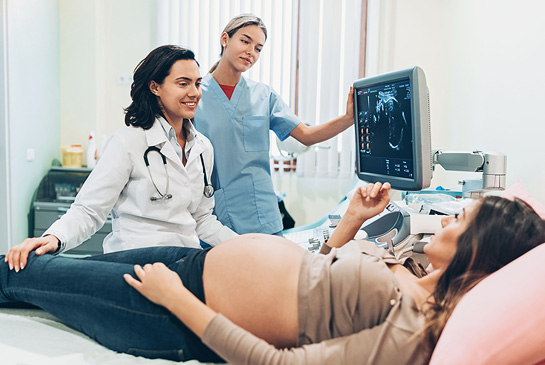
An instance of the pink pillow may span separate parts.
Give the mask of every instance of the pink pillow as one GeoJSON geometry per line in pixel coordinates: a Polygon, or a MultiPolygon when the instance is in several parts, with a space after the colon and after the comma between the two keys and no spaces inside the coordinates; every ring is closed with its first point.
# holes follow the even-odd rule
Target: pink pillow
{"type": "Polygon", "coordinates": [[[545,206],[532,197],[528,192],[523,184],[521,180],[517,180],[513,185],[500,194],[500,196],[511,200],[515,198],[515,197],[523,200],[534,209],[541,218],[545,220],[545,206]]]}
{"type": "Polygon", "coordinates": [[[543,262],[545,255],[545,244],[542,244],[483,280],[462,298],[445,327],[432,356],[430,364],[527,364],[545,363],[545,311],[542,306],[545,301],[545,266],[543,262]]]}

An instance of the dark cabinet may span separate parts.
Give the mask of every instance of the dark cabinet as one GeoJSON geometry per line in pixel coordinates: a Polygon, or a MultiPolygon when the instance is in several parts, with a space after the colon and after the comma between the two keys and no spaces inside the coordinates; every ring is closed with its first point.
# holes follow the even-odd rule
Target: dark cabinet
{"type": "MultiPolygon", "coordinates": [[[[70,207],[81,187],[91,172],[91,169],[81,168],[72,168],[52,167],[40,183],[34,197],[29,215],[29,235],[36,237],[41,236],[47,229],[54,222],[64,214],[70,207]]],[[[112,230],[111,221],[111,217],[109,217],[102,228],[86,241],[77,247],[65,252],[68,254],[89,255],[101,254],[103,250],[102,244],[103,240],[112,230]]]]}

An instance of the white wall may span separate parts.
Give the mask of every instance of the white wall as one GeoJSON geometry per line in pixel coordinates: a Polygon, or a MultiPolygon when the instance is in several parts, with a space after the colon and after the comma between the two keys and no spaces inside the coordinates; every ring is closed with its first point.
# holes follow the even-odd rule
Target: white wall
{"type": "MultiPolygon", "coordinates": [[[[542,111],[545,94],[543,87],[545,80],[545,24],[543,20],[545,2],[526,0],[453,0],[437,1],[421,0],[381,0],[378,51],[376,50],[377,73],[419,65],[424,69],[430,90],[433,148],[495,151],[507,154],[507,186],[520,178],[532,194],[545,203],[545,191],[542,187],[545,177],[545,149],[543,145],[545,133],[545,115],[542,111]]],[[[431,186],[444,185],[455,188],[459,173],[445,172],[438,168],[431,186]]],[[[372,0],[372,5],[377,6],[377,0],[372,0]]]]}
{"type": "Polygon", "coordinates": [[[0,241],[0,252],[5,252],[10,244],[18,243],[28,235],[27,216],[33,194],[41,178],[48,169],[52,159],[56,157],[60,139],[59,100],[59,77],[58,0],[6,0],[7,70],[7,79],[3,85],[5,91],[9,96],[7,104],[8,114],[7,124],[9,143],[9,166],[1,166],[9,180],[9,197],[11,201],[11,243],[7,239],[0,241]],[[26,153],[29,148],[35,149],[35,161],[27,161],[26,153]]]}
{"type": "Polygon", "coordinates": [[[7,96],[5,84],[6,76],[5,67],[6,47],[4,27],[6,23],[6,14],[5,10],[6,0],[0,0],[0,85],[2,86],[0,89],[0,251],[4,253],[11,238],[11,226],[9,223],[10,219],[9,196],[8,163],[9,165],[9,142],[7,126],[7,102],[7,96]]]}
{"type": "Polygon", "coordinates": [[[65,145],[70,144],[80,144],[87,148],[89,132],[94,130],[100,145],[103,136],[109,135],[119,128],[125,126],[123,109],[130,104],[130,83],[123,84],[118,81],[119,75],[132,75],[134,68],[155,46],[156,0],[97,0],[93,1],[83,0],[60,0],[61,87],[61,143],[65,145]]]}
{"type": "MultiPolygon", "coordinates": [[[[447,149],[479,149],[502,152],[508,155],[507,185],[521,178],[532,194],[544,202],[545,198],[540,182],[545,180],[545,149],[541,145],[545,130],[544,115],[539,112],[544,95],[541,84],[545,81],[545,27],[541,14],[545,13],[545,2],[514,0],[371,0],[370,9],[374,15],[369,25],[378,24],[378,39],[370,40],[369,69],[381,72],[418,65],[426,72],[431,98],[433,148],[447,149]]],[[[2,0],[7,9],[5,14],[7,76],[3,90],[9,97],[6,107],[10,115],[0,123],[0,141],[8,140],[9,144],[0,146],[0,214],[0,253],[6,250],[9,243],[17,243],[27,235],[27,214],[34,191],[53,158],[60,158],[60,144],[87,143],[88,131],[95,129],[99,138],[124,125],[122,108],[129,104],[129,85],[118,85],[117,75],[132,73],[134,66],[155,46],[155,0],[2,0]],[[8,196],[12,201],[11,223],[12,239],[8,243],[5,217],[8,196]],[[35,148],[37,158],[32,162],[26,161],[26,148],[35,148]]],[[[455,187],[458,174],[435,172],[434,183],[455,187]]]]}
{"type": "Polygon", "coordinates": [[[103,49],[97,45],[97,14],[99,1],[71,0],[59,0],[59,41],[62,46],[60,50],[60,73],[61,95],[60,105],[61,127],[58,131],[62,145],[79,144],[86,146],[88,140],[89,132],[97,129],[97,85],[102,79],[101,75],[97,74],[97,49],[103,49]]]}
{"type": "Polygon", "coordinates": [[[130,104],[130,84],[118,84],[118,75],[131,75],[135,66],[154,47],[155,33],[155,12],[156,0],[2,0],[2,16],[6,41],[0,43],[7,70],[5,81],[1,76],[2,100],[6,97],[6,105],[0,104],[0,114],[7,110],[7,117],[1,116],[0,135],[0,146],[0,255],[11,246],[18,243],[28,236],[27,216],[35,190],[55,158],[60,158],[60,144],[81,144],[86,148],[89,131],[95,130],[99,140],[123,125],[123,108],[130,104]],[[35,150],[35,161],[27,161],[26,154],[29,147],[35,150]]]}

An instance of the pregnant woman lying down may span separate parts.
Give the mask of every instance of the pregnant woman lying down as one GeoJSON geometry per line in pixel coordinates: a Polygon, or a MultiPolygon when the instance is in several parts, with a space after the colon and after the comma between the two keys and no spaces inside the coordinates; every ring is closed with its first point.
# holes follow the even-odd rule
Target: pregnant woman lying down
{"type": "Polygon", "coordinates": [[[545,223],[523,201],[489,197],[469,205],[461,214],[443,219],[443,228],[432,237],[424,251],[435,270],[427,275],[409,270],[385,250],[369,242],[351,240],[364,221],[383,211],[389,200],[390,185],[377,183],[357,189],[344,217],[319,255],[312,254],[282,237],[257,234],[239,236],[208,250],[179,247],[157,247],[131,250],[79,259],[73,259],[32,253],[25,268],[16,272],[6,263],[0,264],[0,303],[27,302],[42,308],[110,349],[146,357],[246,364],[331,364],[370,363],[379,364],[426,363],[445,324],[459,299],[480,280],[545,241],[545,223]]]}

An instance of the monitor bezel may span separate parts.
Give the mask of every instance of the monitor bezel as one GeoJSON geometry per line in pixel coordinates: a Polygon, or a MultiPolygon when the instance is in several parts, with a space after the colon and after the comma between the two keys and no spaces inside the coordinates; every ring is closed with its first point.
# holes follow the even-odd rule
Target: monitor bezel
{"type": "Polygon", "coordinates": [[[432,158],[430,124],[429,103],[429,93],[424,73],[420,67],[416,66],[411,68],[378,75],[358,80],[353,83],[354,91],[353,97],[354,103],[354,116],[356,151],[357,175],[359,179],[369,182],[389,182],[393,189],[411,191],[421,190],[430,186],[432,175],[432,158]],[[359,140],[357,90],[363,88],[369,88],[381,84],[404,80],[409,79],[411,94],[412,143],[413,163],[413,178],[393,176],[361,171],[361,155],[359,147],[359,140]]]}

